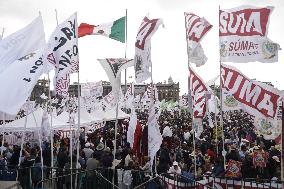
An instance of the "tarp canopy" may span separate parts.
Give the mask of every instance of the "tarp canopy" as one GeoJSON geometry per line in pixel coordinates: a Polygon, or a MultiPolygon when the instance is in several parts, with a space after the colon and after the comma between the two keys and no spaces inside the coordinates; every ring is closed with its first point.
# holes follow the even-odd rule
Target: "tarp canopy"
{"type": "MultiPolygon", "coordinates": [[[[44,111],[42,108],[40,108],[38,109],[24,117],[21,118],[5,124],[4,129],[6,131],[24,131],[25,129],[25,122],[27,123],[26,125],[26,130],[29,131],[33,131],[41,128],[42,119],[44,111]],[[27,122],[26,121],[27,118],[27,122]]],[[[53,125],[62,125],[65,123],[55,118],[52,118],[52,121],[53,125]]],[[[50,124],[51,119],[50,115],[49,117],[48,115],[49,122],[50,124]]]]}
{"type": "MultiPolygon", "coordinates": [[[[44,111],[42,108],[38,108],[38,109],[24,117],[13,121],[9,123],[5,124],[5,131],[24,131],[25,123],[27,117],[26,131],[33,131],[37,130],[41,128],[42,119],[44,111]]],[[[101,110],[98,110],[90,114],[85,108],[81,108],[80,113],[80,126],[86,126],[93,123],[97,123],[105,121],[115,120],[116,118],[116,112],[115,108],[107,111],[105,112],[101,110]]],[[[54,115],[53,113],[52,120],[52,129],[55,130],[68,129],[70,128],[69,119],[69,113],[65,111],[58,116],[54,115]]],[[[118,115],[118,119],[122,119],[129,118],[129,115],[125,113],[121,110],[119,108],[118,115]]],[[[78,113],[74,114],[75,123],[74,127],[77,128],[78,122],[78,113]]],[[[49,114],[48,117],[49,123],[51,123],[51,117],[49,114]]]]}

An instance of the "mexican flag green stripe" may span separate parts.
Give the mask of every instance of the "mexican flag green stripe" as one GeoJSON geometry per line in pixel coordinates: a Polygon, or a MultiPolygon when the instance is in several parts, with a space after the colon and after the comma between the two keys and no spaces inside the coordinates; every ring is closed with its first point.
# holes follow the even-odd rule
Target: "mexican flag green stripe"
{"type": "Polygon", "coordinates": [[[111,38],[119,41],[123,43],[125,43],[125,22],[126,18],[124,17],[121,18],[113,22],[113,24],[111,28],[111,32],[109,36],[111,38]]]}

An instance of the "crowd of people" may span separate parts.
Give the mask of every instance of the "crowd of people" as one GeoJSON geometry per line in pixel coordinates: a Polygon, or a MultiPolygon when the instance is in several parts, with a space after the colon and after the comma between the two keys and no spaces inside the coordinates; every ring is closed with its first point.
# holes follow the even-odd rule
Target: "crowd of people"
{"type": "MultiPolygon", "coordinates": [[[[107,122],[104,128],[90,132],[82,128],[79,139],[80,146],[78,163],[81,166],[77,167],[76,148],[76,144],[73,145],[73,153],[70,153],[70,142],[69,138],[63,138],[59,133],[54,135],[54,149],[52,149],[49,141],[43,142],[41,156],[40,146],[36,143],[32,144],[28,142],[24,143],[22,153],[20,146],[1,142],[1,148],[0,165],[1,169],[8,167],[17,167],[19,164],[21,168],[33,167],[32,182],[34,186],[41,180],[41,159],[45,167],[51,167],[51,154],[53,151],[53,167],[58,167],[60,171],[56,171],[57,176],[71,173],[69,169],[70,167],[88,171],[87,178],[93,176],[92,170],[116,168],[125,172],[114,172],[117,176],[116,182],[122,186],[128,187],[135,185],[134,181],[139,177],[141,182],[155,173],[162,174],[166,173],[179,175],[190,180],[201,179],[206,175],[218,177],[224,177],[228,176],[229,166],[230,162],[239,162],[240,169],[240,173],[235,176],[236,179],[242,178],[276,180],[280,180],[280,165],[281,153],[279,147],[274,140],[265,140],[263,136],[257,134],[249,114],[242,111],[237,111],[227,112],[224,116],[224,123],[223,128],[210,127],[208,118],[203,120],[203,131],[198,137],[194,137],[194,133],[192,127],[192,120],[189,112],[184,109],[177,108],[174,110],[163,110],[158,121],[163,139],[162,145],[157,153],[153,168],[151,165],[147,147],[148,129],[147,125],[148,115],[148,110],[137,110],[137,116],[142,127],[142,131],[140,135],[139,144],[133,149],[127,141],[127,129],[129,125],[129,119],[119,120],[116,145],[117,145],[116,154],[114,154],[114,142],[115,136],[114,126],[115,122],[111,121],[107,122]],[[255,155],[259,155],[264,160],[257,164],[255,161],[255,155]],[[143,172],[144,178],[140,178],[135,172],[143,172]],[[225,149],[223,151],[223,141],[225,149]],[[224,157],[226,162],[224,167],[224,157]]],[[[72,181],[70,177],[59,181],[65,183],[68,189],[72,181]]],[[[49,177],[52,172],[45,170],[44,177],[49,177]]],[[[216,125],[220,125],[220,114],[217,115],[216,125]]],[[[105,175],[106,178],[110,178],[114,175],[105,175]]],[[[72,179],[75,183],[75,175],[72,179]]]]}

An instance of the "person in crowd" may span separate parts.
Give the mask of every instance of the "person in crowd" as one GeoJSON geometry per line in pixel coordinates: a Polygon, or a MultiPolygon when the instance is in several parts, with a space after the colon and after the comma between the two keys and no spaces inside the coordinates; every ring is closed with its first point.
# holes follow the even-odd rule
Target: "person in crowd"
{"type": "Polygon", "coordinates": [[[181,169],[178,164],[178,162],[174,161],[173,164],[168,171],[168,173],[177,175],[181,175],[181,169]]]}
{"type": "Polygon", "coordinates": [[[91,149],[91,143],[87,142],[85,145],[85,148],[83,150],[84,153],[86,158],[87,159],[91,158],[94,151],[91,149]]]}

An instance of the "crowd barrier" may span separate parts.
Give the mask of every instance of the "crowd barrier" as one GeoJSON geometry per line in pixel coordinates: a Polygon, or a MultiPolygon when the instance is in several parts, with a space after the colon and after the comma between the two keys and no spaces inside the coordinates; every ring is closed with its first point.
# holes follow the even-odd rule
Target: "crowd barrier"
{"type": "Polygon", "coordinates": [[[181,175],[176,175],[167,173],[155,176],[150,176],[150,173],[138,170],[108,169],[99,169],[88,171],[80,169],[65,169],[46,167],[43,168],[43,180],[41,177],[41,167],[35,167],[21,168],[12,167],[0,168],[0,180],[9,181],[19,181],[21,186],[23,189],[44,188],[51,188],[60,189],[64,186],[68,188],[72,185],[72,188],[82,189],[93,188],[104,189],[123,188],[128,189],[132,188],[137,189],[161,189],[159,188],[168,189],[191,189],[195,188],[200,189],[266,189],[281,189],[284,182],[278,182],[267,180],[245,179],[240,179],[224,178],[207,176],[200,180],[195,180],[187,178],[181,175]]]}
{"type": "Polygon", "coordinates": [[[214,188],[219,189],[279,189],[283,188],[284,181],[274,181],[263,179],[259,180],[253,179],[234,179],[230,178],[212,177],[208,177],[203,180],[203,183],[205,183],[214,188]]]}

